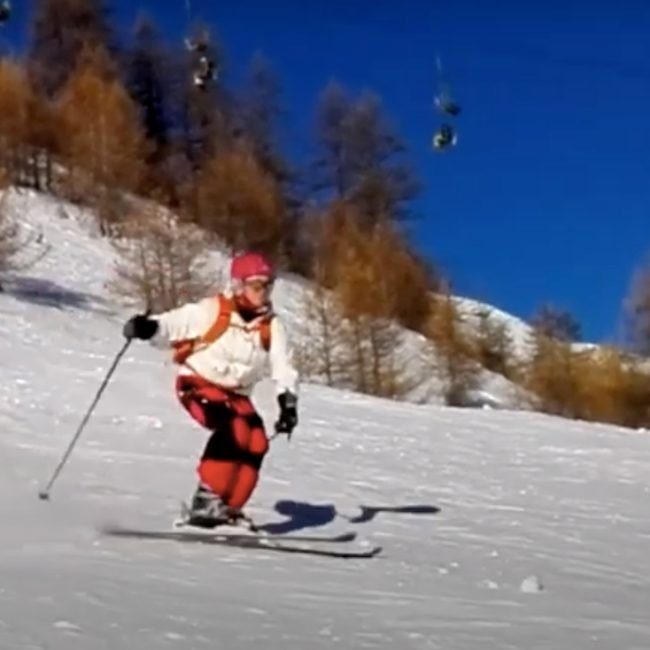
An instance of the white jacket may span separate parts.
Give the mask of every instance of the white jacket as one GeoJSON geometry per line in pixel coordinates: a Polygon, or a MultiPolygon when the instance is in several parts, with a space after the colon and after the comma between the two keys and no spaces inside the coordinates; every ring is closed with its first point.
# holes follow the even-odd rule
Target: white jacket
{"type": "MultiPolygon", "coordinates": [[[[259,330],[251,330],[236,310],[232,310],[229,328],[215,341],[191,354],[180,368],[179,374],[197,374],[215,384],[245,395],[250,395],[255,384],[265,376],[270,365],[271,378],[275,381],[278,395],[287,390],[297,395],[298,385],[298,373],[294,366],[291,349],[288,344],[285,328],[276,315],[272,320],[270,327],[271,342],[269,353],[263,348],[259,330]]],[[[197,338],[205,334],[217,318],[219,311],[219,300],[214,296],[150,317],[158,322],[158,331],[151,341],[156,347],[168,347],[175,342],[197,338]]]]}

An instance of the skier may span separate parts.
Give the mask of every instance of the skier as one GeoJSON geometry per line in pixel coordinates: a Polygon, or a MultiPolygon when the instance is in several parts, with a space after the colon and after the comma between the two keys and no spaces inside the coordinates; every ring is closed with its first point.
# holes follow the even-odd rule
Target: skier
{"type": "Polygon", "coordinates": [[[290,435],[297,424],[297,392],[299,377],[293,363],[283,324],[273,313],[270,295],[274,284],[274,272],[266,257],[256,253],[244,253],[231,260],[230,286],[224,293],[157,315],[137,314],[125,323],[123,333],[126,338],[148,340],[157,347],[172,347],[179,370],[176,382],[177,396],[190,415],[211,433],[197,468],[199,481],[184,523],[209,528],[222,524],[255,526],[242,510],[256,486],[260,469],[269,445],[262,422],[249,397],[256,382],[261,379],[268,360],[275,383],[280,414],[275,426],[276,432],[290,435]]]}

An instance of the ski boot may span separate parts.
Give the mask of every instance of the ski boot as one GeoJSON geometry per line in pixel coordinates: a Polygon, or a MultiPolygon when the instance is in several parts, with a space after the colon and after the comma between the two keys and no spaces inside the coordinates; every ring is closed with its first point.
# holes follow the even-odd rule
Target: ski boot
{"type": "Polygon", "coordinates": [[[191,526],[210,529],[225,525],[244,528],[255,532],[256,527],[252,520],[239,509],[231,507],[224,503],[222,499],[205,485],[200,482],[193,496],[189,509],[186,504],[182,503],[181,519],[176,523],[176,527],[191,526]]]}

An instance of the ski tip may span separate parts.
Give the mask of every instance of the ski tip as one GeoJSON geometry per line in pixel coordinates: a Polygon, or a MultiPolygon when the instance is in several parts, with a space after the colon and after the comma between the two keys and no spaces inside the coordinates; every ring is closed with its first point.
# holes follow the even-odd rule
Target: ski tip
{"type": "Polygon", "coordinates": [[[97,526],[97,531],[100,535],[116,537],[120,536],[124,536],[128,533],[128,529],[116,523],[112,522],[106,522],[97,526]]]}
{"type": "Polygon", "coordinates": [[[383,551],[383,547],[377,546],[369,549],[365,551],[355,552],[343,557],[346,559],[369,559],[377,557],[383,551]]]}
{"type": "Polygon", "coordinates": [[[355,541],[358,537],[357,531],[348,531],[330,536],[326,535],[321,536],[317,533],[312,535],[308,533],[304,534],[300,531],[296,533],[290,532],[270,532],[265,529],[264,525],[260,525],[254,531],[262,537],[270,539],[307,540],[329,542],[348,542],[355,541]]]}

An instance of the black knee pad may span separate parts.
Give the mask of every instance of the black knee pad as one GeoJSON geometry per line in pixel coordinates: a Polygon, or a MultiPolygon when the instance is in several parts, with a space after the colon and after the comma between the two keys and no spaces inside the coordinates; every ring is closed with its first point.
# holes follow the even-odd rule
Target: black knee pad
{"type": "Polygon", "coordinates": [[[257,454],[241,449],[237,444],[231,427],[226,428],[228,429],[216,431],[211,435],[206,445],[202,458],[202,460],[232,461],[248,465],[257,470],[261,467],[265,454],[257,454]]]}
{"type": "Polygon", "coordinates": [[[229,406],[224,402],[218,402],[198,400],[204,414],[207,428],[215,432],[220,431],[229,432],[232,427],[233,413],[229,406]]]}

